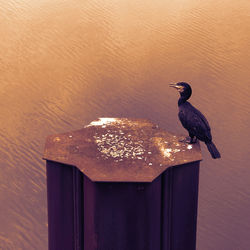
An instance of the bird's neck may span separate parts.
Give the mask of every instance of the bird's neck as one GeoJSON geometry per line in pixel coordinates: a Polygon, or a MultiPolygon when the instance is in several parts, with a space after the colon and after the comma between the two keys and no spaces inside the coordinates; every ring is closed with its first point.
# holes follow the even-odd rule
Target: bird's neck
{"type": "Polygon", "coordinates": [[[178,106],[180,106],[185,103],[185,102],[189,99],[183,96],[181,96],[178,101],[178,106]]]}
{"type": "Polygon", "coordinates": [[[180,92],[180,97],[178,101],[178,106],[179,106],[185,103],[190,97],[192,93],[190,89],[189,91],[180,92]]]}

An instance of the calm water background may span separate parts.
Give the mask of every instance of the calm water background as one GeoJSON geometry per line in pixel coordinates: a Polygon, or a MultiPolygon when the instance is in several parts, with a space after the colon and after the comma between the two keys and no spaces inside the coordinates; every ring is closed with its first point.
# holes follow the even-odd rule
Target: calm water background
{"type": "Polygon", "coordinates": [[[193,96],[191,102],[205,114],[211,124],[214,140],[222,155],[222,160],[213,160],[202,144],[203,161],[201,165],[197,245],[197,250],[250,250],[250,134],[249,130],[250,118],[250,83],[249,79],[250,51],[249,45],[250,37],[250,2],[246,0],[212,0],[204,1],[164,0],[144,1],[114,0],[58,1],[0,0],[0,121],[0,249],[47,249],[47,218],[45,162],[41,159],[46,135],[79,129],[98,117],[128,117],[147,118],[174,133],[185,133],[177,118],[177,91],[168,87],[168,82],[185,81],[191,82],[193,89],[193,96]]]}

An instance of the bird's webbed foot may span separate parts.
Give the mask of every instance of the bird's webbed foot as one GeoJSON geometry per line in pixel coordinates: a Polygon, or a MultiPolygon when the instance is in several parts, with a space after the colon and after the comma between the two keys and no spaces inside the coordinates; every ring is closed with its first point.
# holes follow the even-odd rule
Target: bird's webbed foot
{"type": "Polygon", "coordinates": [[[195,137],[190,137],[190,139],[189,144],[193,144],[197,142],[197,138],[195,137]]]}
{"type": "Polygon", "coordinates": [[[190,143],[191,139],[192,140],[189,136],[184,138],[183,138],[178,141],[180,142],[186,143],[190,143]]]}
{"type": "Polygon", "coordinates": [[[197,138],[195,137],[191,137],[189,136],[185,138],[178,141],[190,144],[193,144],[197,142],[197,138]]]}

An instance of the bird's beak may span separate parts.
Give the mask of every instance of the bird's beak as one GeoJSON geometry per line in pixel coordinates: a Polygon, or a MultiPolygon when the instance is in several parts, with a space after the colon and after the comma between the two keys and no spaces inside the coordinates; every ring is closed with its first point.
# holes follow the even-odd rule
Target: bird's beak
{"type": "Polygon", "coordinates": [[[171,83],[170,85],[169,83],[169,87],[173,87],[173,88],[177,89],[177,91],[181,93],[181,91],[182,93],[184,89],[183,86],[181,86],[175,83],[171,83]]]}
{"type": "Polygon", "coordinates": [[[178,89],[178,87],[175,83],[171,83],[170,85],[169,83],[169,87],[172,87],[178,89]]]}

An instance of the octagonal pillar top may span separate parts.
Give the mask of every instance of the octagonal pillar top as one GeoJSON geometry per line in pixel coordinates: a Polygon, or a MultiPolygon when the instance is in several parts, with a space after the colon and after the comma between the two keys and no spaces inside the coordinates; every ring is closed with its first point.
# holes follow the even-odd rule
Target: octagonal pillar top
{"type": "Polygon", "coordinates": [[[147,120],[141,119],[115,118],[100,118],[79,130],[48,136],[45,146],[44,155],[44,159],[70,165],[76,166],[85,175],[93,181],[112,182],[151,182],[169,167],[202,160],[201,152],[199,143],[189,144],[180,141],[186,138],[182,135],[175,135],[164,130],[147,120]]]}

